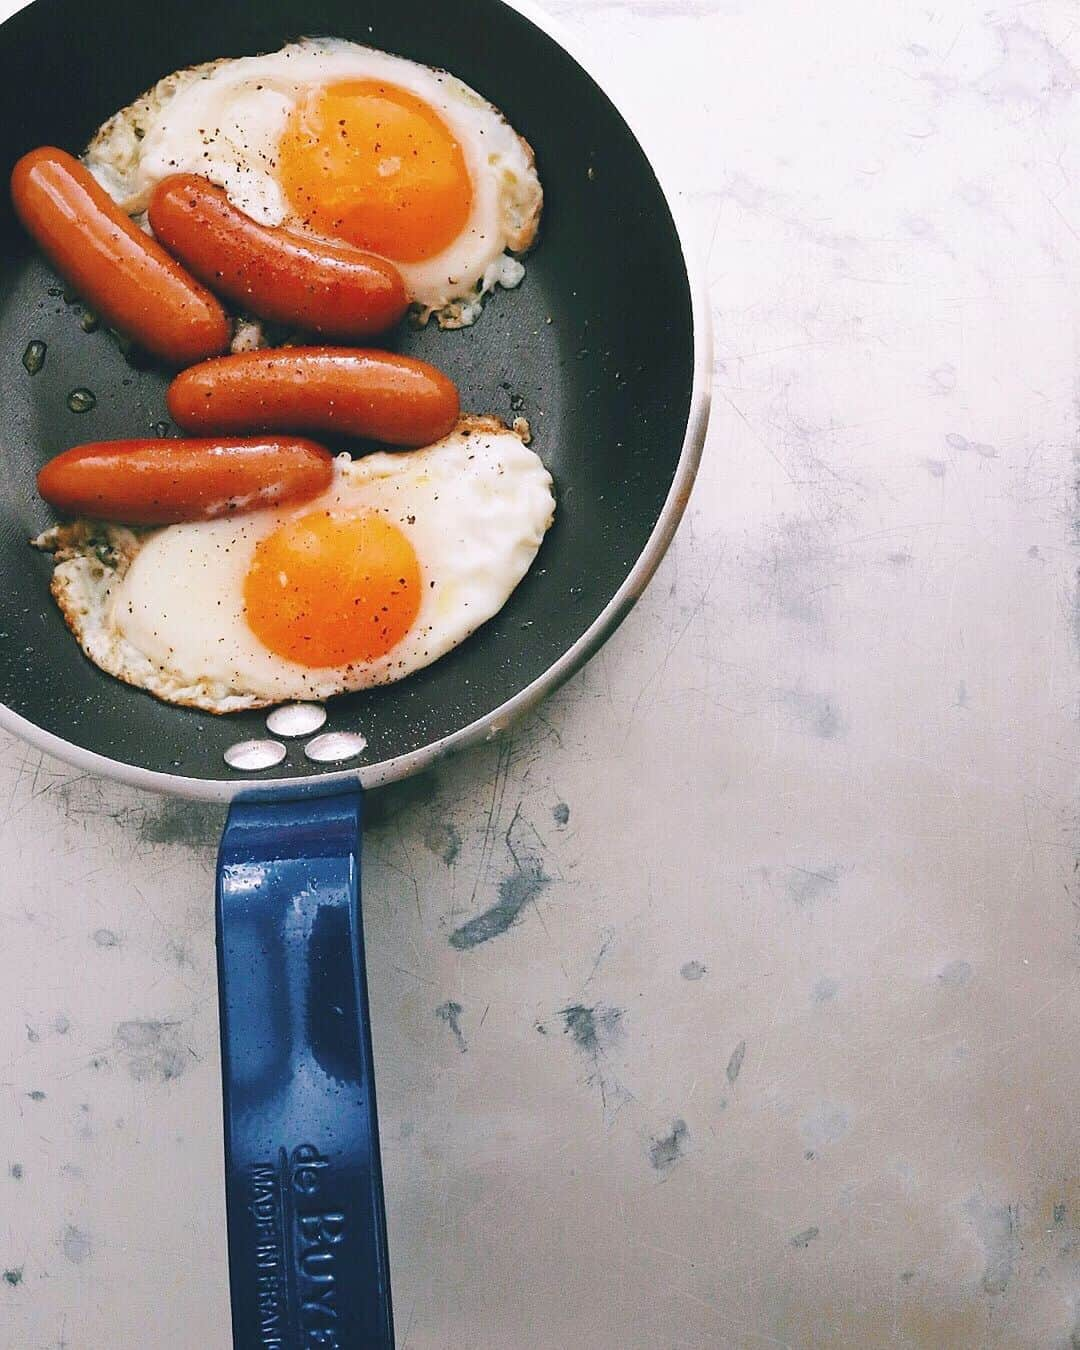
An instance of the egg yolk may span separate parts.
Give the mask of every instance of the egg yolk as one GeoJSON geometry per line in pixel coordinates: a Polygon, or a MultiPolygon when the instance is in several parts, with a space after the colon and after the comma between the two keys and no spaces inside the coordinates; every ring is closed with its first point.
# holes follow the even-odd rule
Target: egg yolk
{"type": "Polygon", "coordinates": [[[421,570],[410,540],[393,524],[375,513],[357,516],[318,511],[287,521],[258,543],[244,585],[245,620],[256,637],[273,653],[310,668],[373,662],[390,651],[413,626],[421,603],[421,570]]]}
{"type": "Polygon", "coordinates": [[[472,210],[473,189],[461,147],[441,117],[426,102],[401,87],[370,80],[337,83],[313,91],[294,108],[279,144],[279,180],[296,214],[314,231],[345,240],[395,261],[416,262],[438,255],[463,231],[472,210]]]}

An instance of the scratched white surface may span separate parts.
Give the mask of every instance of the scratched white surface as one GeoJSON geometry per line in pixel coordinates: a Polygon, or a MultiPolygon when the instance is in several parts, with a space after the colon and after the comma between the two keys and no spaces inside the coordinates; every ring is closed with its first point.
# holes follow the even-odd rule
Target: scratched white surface
{"type": "MultiPolygon", "coordinates": [[[[717,326],[716,405],[702,476],[679,540],[646,598],[599,658],[512,737],[372,802],[366,912],[397,1315],[402,1350],[713,1350],[717,1347],[1078,1347],[1080,1340],[1076,636],[1074,473],[1080,297],[1080,23],[1070,2],[806,5],[802,0],[561,0],[550,6],[586,41],[653,146],[664,146],[707,255],[717,326]],[[509,931],[469,949],[449,937],[523,878],[547,877],[509,931]]],[[[221,1349],[228,1344],[210,883],[220,811],[152,798],[80,776],[11,740],[0,751],[0,1341],[12,1350],[221,1349]]]]}

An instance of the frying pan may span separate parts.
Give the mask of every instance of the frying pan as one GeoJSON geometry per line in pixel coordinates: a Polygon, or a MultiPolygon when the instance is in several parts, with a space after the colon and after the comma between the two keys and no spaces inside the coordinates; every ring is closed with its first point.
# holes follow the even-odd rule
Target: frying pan
{"type": "Polygon", "coordinates": [[[475,328],[458,332],[402,329],[395,345],[440,366],[458,382],[465,409],[530,418],[535,447],[555,477],[558,515],[533,569],[498,615],[456,651],[401,683],[333,700],[325,730],[366,736],[367,749],[346,763],[317,762],[296,739],[283,760],[257,774],[230,769],[224,754],[238,742],[268,737],[262,713],[219,718],[163,704],[104,675],[83,658],[48,595],[50,564],[26,544],[51,518],[33,488],[43,460],[82,441],[143,434],[165,418],[165,374],[131,366],[106,332],[85,333],[53,276],[20,232],[6,203],[0,209],[0,426],[0,724],[42,749],[95,773],[184,796],[233,801],[218,859],[218,929],[229,1251],[234,1341],[239,1347],[393,1347],[393,1333],[358,886],[362,790],[415,773],[442,755],[497,734],[582,665],[623,618],[654,572],[685,506],[705,437],[709,359],[705,312],[665,190],[625,121],[547,17],[500,0],[263,0],[223,5],[220,0],[38,0],[0,27],[0,171],[37,143],[80,150],[99,123],[166,73],[206,59],[272,50],[302,35],[335,34],[451,70],[492,100],[535,148],[546,195],[543,235],[520,289],[492,296],[475,328]],[[19,358],[35,339],[48,347],[43,369],[30,376],[19,358]],[[67,399],[79,387],[96,395],[93,409],[76,415],[67,399]]]}

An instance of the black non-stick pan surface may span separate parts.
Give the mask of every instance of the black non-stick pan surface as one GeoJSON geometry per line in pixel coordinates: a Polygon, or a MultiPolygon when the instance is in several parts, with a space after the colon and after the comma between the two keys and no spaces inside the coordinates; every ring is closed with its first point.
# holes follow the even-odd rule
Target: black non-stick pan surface
{"type": "MultiPolygon", "coordinates": [[[[333,700],[327,730],[362,730],[369,744],[359,767],[374,769],[443,742],[517,697],[563,659],[617,595],[649,543],[673,485],[685,470],[695,362],[692,304],[683,252],[665,197],[641,148],[602,90],[550,36],[499,0],[255,0],[230,4],[218,0],[39,0],[0,28],[0,176],[29,148],[49,142],[79,153],[102,121],[168,72],[208,59],[270,51],[299,36],[328,34],[365,43],[455,72],[498,106],[535,149],[546,198],[542,235],[520,288],[491,297],[475,327],[454,332],[403,327],[391,345],[434,363],[458,382],[465,410],[530,419],[536,449],[555,478],[558,514],[535,565],[502,612],[456,651],[401,683],[333,700]]],[[[34,491],[35,470],[52,455],[84,441],[146,434],[166,417],[164,372],[131,367],[108,332],[83,332],[79,313],[16,224],[4,191],[0,224],[0,703],[44,733],[125,766],[190,780],[179,790],[227,796],[234,773],[223,764],[223,751],[237,740],[266,734],[261,713],[221,717],[168,706],[99,672],[84,658],[48,595],[51,561],[26,545],[52,518],[34,491]],[[44,368],[31,377],[21,360],[34,339],[48,345],[44,368]],[[92,410],[76,415],[67,404],[74,389],[89,389],[97,398],[92,410]]],[[[327,772],[295,750],[264,779],[299,779],[327,772]]]]}

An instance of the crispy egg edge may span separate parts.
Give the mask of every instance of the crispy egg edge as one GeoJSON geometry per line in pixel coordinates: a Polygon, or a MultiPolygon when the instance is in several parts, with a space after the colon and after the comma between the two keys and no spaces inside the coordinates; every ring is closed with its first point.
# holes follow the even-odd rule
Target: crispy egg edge
{"type": "MultiPolygon", "coordinates": [[[[144,655],[128,643],[87,622],[91,614],[101,613],[106,601],[105,590],[122,577],[141,546],[142,538],[156,531],[109,523],[80,520],[54,525],[29,541],[33,548],[53,555],[56,562],[49,590],[65,622],[87,659],[102,672],[165,703],[221,715],[273,707],[288,700],[238,693],[226,685],[201,683],[164,689],[160,670],[144,655]]],[[[518,418],[509,426],[496,416],[485,414],[463,414],[450,435],[494,433],[515,435],[526,446],[532,437],[526,419],[518,418]]],[[[391,678],[368,687],[394,682],[391,678]]]]}
{"type": "MultiPolygon", "coordinates": [[[[121,208],[149,229],[145,221],[146,201],[142,195],[122,194],[122,178],[113,167],[119,163],[125,174],[133,172],[146,126],[159,117],[175,95],[237,58],[220,58],[181,69],[165,76],[111,116],[97,130],[80,157],[121,208]]],[[[493,111],[517,138],[536,189],[530,207],[514,227],[504,201],[503,208],[508,220],[507,249],[484,273],[471,296],[457,298],[436,309],[415,303],[412,307],[413,322],[422,327],[433,317],[442,329],[456,329],[471,326],[481,315],[484,299],[500,285],[505,289],[517,288],[525,273],[519,260],[537,246],[544,203],[544,191],[537,169],[534,149],[528,140],[511,125],[502,110],[442,67],[424,67],[438,74],[446,74],[493,111]]],[[[237,334],[232,349],[238,351],[278,344],[268,338],[266,325],[257,318],[239,313],[236,317],[237,334]]],[[[302,38],[290,45],[318,44],[318,39],[302,38]]]]}

